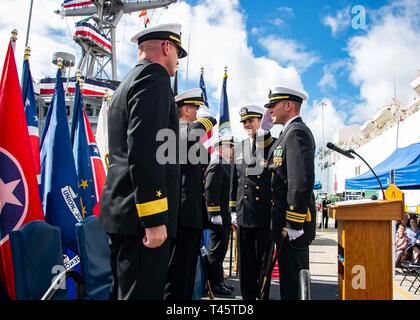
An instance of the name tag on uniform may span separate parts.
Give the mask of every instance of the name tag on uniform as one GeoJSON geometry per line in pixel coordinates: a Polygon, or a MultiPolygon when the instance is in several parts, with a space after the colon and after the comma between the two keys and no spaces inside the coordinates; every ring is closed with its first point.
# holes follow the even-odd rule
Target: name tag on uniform
{"type": "Polygon", "coordinates": [[[276,166],[281,166],[282,164],[282,160],[283,150],[281,146],[279,146],[274,150],[273,157],[273,164],[276,166]]]}

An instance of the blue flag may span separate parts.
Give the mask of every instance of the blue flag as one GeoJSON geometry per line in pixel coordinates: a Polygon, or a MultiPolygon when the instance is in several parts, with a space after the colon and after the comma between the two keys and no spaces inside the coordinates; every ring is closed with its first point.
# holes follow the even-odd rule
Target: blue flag
{"type": "Polygon", "coordinates": [[[206,88],[204,80],[204,73],[202,70],[200,77],[199,85],[202,90],[204,98],[204,102],[207,107],[209,107],[208,99],[207,97],[206,88]]]}
{"type": "Polygon", "coordinates": [[[22,82],[22,95],[25,107],[25,112],[27,124],[30,140],[35,171],[39,185],[40,181],[40,153],[39,130],[38,119],[36,105],[36,101],[34,91],[33,82],[32,78],[28,59],[25,59],[23,63],[22,82]]]}
{"type": "Polygon", "coordinates": [[[75,224],[83,219],[80,208],[79,187],[75,164],[73,156],[68,123],[61,72],[60,68],[57,73],[55,92],[51,101],[47,116],[41,144],[41,196],[43,207],[46,217],[46,221],[55,226],[59,227],[61,231],[63,246],[68,248],[76,253],[78,253],[75,229],[75,224]]]}
{"type": "Polygon", "coordinates": [[[81,203],[83,219],[93,214],[93,206],[97,203],[94,187],[94,183],[92,165],[90,159],[91,154],[88,143],[88,135],[86,131],[84,112],[83,96],[81,92],[79,82],[76,82],[75,95],[71,132],[71,139],[72,145],[79,185],[79,194],[81,203]]]}
{"type": "Polygon", "coordinates": [[[219,137],[224,138],[230,138],[231,136],[231,127],[230,122],[229,109],[227,93],[227,80],[228,76],[226,72],[225,72],[222,89],[220,104],[220,109],[219,130],[219,137]]]}

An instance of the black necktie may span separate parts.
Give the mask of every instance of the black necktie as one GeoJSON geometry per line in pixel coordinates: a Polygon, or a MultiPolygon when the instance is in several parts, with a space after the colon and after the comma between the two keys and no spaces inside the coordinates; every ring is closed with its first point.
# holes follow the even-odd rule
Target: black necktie
{"type": "Polygon", "coordinates": [[[252,156],[255,156],[256,150],[256,139],[253,139],[252,144],[252,156]]]}

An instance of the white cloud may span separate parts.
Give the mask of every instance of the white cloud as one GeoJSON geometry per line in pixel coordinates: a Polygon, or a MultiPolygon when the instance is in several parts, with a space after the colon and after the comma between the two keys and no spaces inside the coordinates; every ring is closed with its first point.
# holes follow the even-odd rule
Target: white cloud
{"type": "Polygon", "coordinates": [[[335,15],[336,16],[328,15],[323,18],[323,24],[331,28],[331,32],[333,36],[337,36],[340,32],[344,31],[346,28],[350,26],[351,20],[350,7],[348,6],[338,11],[337,11],[335,15]]]}
{"type": "Polygon", "coordinates": [[[350,78],[355,85],[360,86],[360,96],[363,102],[354,108],[350,121],[362,122],[371,117],[377,110],[390,103],[394,95],[394,76],[397,90],[397,98],[404,103],[408,103],[415,94],[409,84],[415,76],[420,64],[420,28],[417,14],[420,9],[420,2],[407,0],[396,5],[387,6],[378,11],[378,18],[365,36],[355,36],[348,41],[347,49],[351,58],[350,67],[351,71],[350,78]]]}
{"type": "MultiPolygon", "coordinates": [[[[205,77],[208,93],[214,103],[212,109],[218,109],[224,66],[229,67],[228,94],[234,134],[241,134],[238,111],[244,104],[265,104],[269,88],[274,84],[281,84],[303,90],[302,82],[297,70],[292,66],[283,66],[281,61],[268,58],[255,56],[251,47],[249,46],[245,23],[245,16],[240,7],[238,0],[205,0],[194,6],[182,1],[172,4],[166,9],[159,9],[148,14],[152,17],[152,24],[172,22],[183,22],[183,46],[188,47],[188,40],[190,36],[189,65],[189,87],[198,86],[201,66],[205,67],[205,77]]],[[[33,49],[31,64],[34,77],[39,79],[46,75],[54,76],[55,68],[51,61],[52,53],[56,51],[65,51],[75,54],[75,47],[79,49],[72,39],[73,26],[76,19],[62,18],[53,13],[61,1],[37,0],[34,5],[30,44],[33,49]],[[67,28],[69,24],[70,34],[67,28]]],[[[120,80],[128,70],[136,64],[136,45],[129,42],[130,37],[143,28],[143,19],[139,19],[137,14],[123,16],[117,28],[117,52],[118,76],[120,80]]],[[[16,27],[26,31],[26,23],[29,7],[25,10],[18,1],[2,0],[0,4],[0,40],[6,43],[11,29],[16,27]],[[17,12],[13,15],[7,15],[7,12],[17,12]]],[[[17,57],[22,57],[25,33],[21,32],[17,53],[17,57]]],[[[180,77],[185,80],[187,59],[181,59],[180,64],[180,77]]],[[[4,58],[5,44],[1,48],[0,65],[4,58]]],[[[305,57],[300,48],[295,46],[294,50],[305,57]]],[[[20,70],[21,58],[17,65],[20,70]]]]}
{"type": "Polygon", "coordinates": [[[294,13],[293,8],[285,6],[280,6],[282,7],[278,7],[277,10],[281,15],[286,16],[294,16],[294,13]]]}
{"type": "Polygon", "coordinates": [[[344,59],[342,59],[333,62],[323,67],[323,75],[321,79],[318,84],[318,88],[319,87],[323,90],[337,89],[337,84],[336,77],[343,74],[344,72],[348,70],[348,60],[344,59]]]}
{"type": "MultiPolygon", "coordinates": [[[[198,86],[201,66],[205,68],[205,78],[208,94],[213,101],[212,110],[218,110],[224,67],[228,66],[229,77],[227,86],[231,121],[235,135],[242,135],[242,130],[239,124],[239,117],[238,112],[241,106],[248,104],[256,104],[263,105],[267,99],[268,89],[274,84],[280,83],[302,89],[303,87],[299,74],[294,67],[284,67],[272,59],[264,57],[256,57],[248,43],[248,36],[246,30],[244,16],[239,7],[239,1],[223,0],[207,0],[195,6],[191,6],[184,2],[178,2],[164,11],[158,23],[178,21],[183,21],[183,46],[188,47],[188,38],[190,38],[189,63],[189,87],[198,86]]],[[[128,61],[127,66],[132,65],[135,57],[135,48],[126,44],[126,49],[123,45],[119,48],[127,53],[123,61],[128,61]]],[[[134,19],[127,17],[126,29],[135,34],[140,24],[134,19]]],[[[187,67],[187,58],[180,60],[180,78],[185,80],[187,67]]]]}
{"type": "Polygon", "coordinates": [[[260,29],[256,27],[252,27],[251,32],[252,35],[256,35],[262,31],[260,29]]]}
{"type": "Polygon", "coordinates": [[[321,79],[318,84],[319,87],[323,89],[327,89],[329,88],[333,89],[337,89],[336,80],[334,74],[329,71],[324,70],[324,73],[321,79]]]}
{"type": "MultiPolygon", "coordinates": [[[[53,77],[57,69],[52,63],[52,56],[53,52],[60,51],[68,52],[74,55],[81,55],[75,50],[79,47],[72,41],[72,33],[69,33],[67,24],[71,30],[74,23],[74,19],[64,20],[52,11],[59,8],[59,1],[41,0],[34,1],[31,27],[29,41],[29,46],[33,49],[30,60],[31,64],[31,70],[34,78],[41,78],[48,75],[53,77]]],[[[3,69],[3,63],[7,47],[6,45],[12,29],[17,29],[19,33],[16,48],[15,55],[19,72],[21,72],[24,51],[27,26],[27,22],[29,11],[29,1],[25,1],[25,6],[22,1],[2,0],[0,3],[0,39],[1,43],[0,56],[0,68],[3,69]]]]}
{"type": "Polygon", "coordinates": [[[276,26],[279,27],[283,27],[285,24],[284,20],[281,18],[277,18],[275,19],[274,19],[271,23],[276,26]]]}
{"type": "Polygon", "coordinates": [[[332,139],[334,135],[338,129],[345,126],[344,121],[345,117],[343,113],[339,113],[334,106],[330,99],[324,99],[320,101],[315,100],[310,108],[305,103],[302,107],[302,117],[305,122],[311,130],[314,136],[316,144],[317,149],[322,145],[323,139],[325,144],[332,139]],[[322,101],[325,104],[322,107],[322,101]],[[323,137],[323,131],[324,133],[324,140],[323,137]]]}
{"type": "Polygon", "coordinates": [[[305,47],[301,44],[293,40],[289,39],[282,38],[270,35],[260,39],[259,42],[267,51],[270,58],[276,60],[279,64],[293,67],[302,72],[303,72],[307,69],[313,64],[319,61],[319,57],[313,53],[305,51],[305,47]]]}

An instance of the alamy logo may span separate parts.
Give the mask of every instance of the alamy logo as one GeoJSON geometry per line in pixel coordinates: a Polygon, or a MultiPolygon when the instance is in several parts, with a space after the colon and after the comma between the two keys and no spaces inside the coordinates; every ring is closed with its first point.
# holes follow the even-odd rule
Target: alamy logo
{"type": "Polygon", "coordinates": [[[366,20],[366,10],[364,6],[360,5],[356,5],[352,7],[351,12],[353,16],[351,23],[353,29],[358,30],[360,29],[365,30],[367,29],[366,20]]]}
{"type": "Polygon", "coordinates": [[[356,290],[358,290],[362,289],[362,290],[366,289],[366,270],[364,266],[359,265],[355,265],[352,269],[352,274],[355,274],[352,279],[352,288],[356,290]]]}

